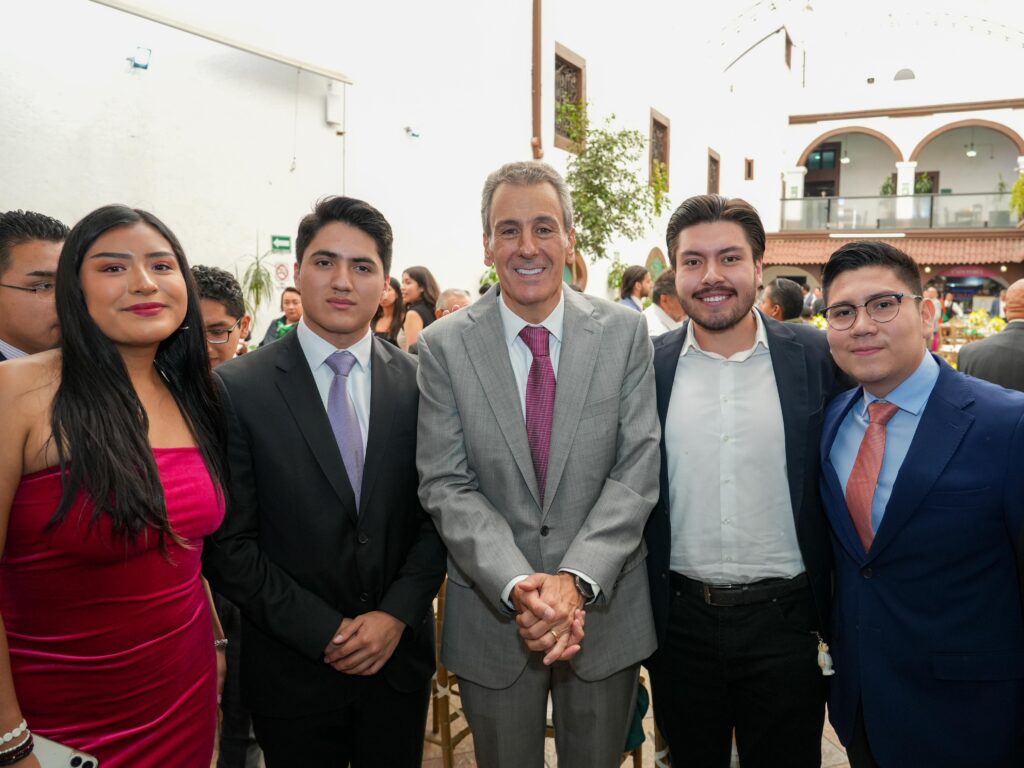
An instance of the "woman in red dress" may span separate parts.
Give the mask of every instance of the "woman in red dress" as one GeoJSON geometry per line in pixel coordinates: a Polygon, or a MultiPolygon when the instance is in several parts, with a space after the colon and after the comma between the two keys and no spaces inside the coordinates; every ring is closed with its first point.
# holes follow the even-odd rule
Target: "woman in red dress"
{"type": "Polygon", "coordinates": [[[216,724],[217,677],[210,609],[199,570],[203,538],[219,527],[224,511],[224,427],[209,369],[199,303],[183,251],[173,233],[150,213],[109,205],[86,216],[67,236],[56,275],[56,302],[63,335],[62,348],[0,364],[0,552],[0,735],[15,734],[8,743],[0,743],[0,765],[38,766],[34,756],[6,764],[3,752],[29,739],[18,727],[24,719],[29,730],[95,755],[103,768],[170,766],[205,768],[210,764],[216,724]]]}

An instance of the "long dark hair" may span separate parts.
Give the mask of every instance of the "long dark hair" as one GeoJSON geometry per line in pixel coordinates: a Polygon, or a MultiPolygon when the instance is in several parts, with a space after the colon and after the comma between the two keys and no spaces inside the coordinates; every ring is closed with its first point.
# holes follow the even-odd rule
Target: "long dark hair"
{"type": "Polygon", "coordinates": [[[419,285],[423,292],[420,300],[424,302],[432,312],[435,310],[440,291],[436,280],[428,268],[421,266],[413,266],[406,269],[402,272],[419,285]]]}
{"type": "MultiPolygon", "coordinates": [[[[404,323],[405,307],[400,284],[397,278],[391,276],[389,279],[390,288],[395,296],[395,300],[392,306],[392,318],[387,333],[391,340],[395,340],[404,323]]],[[[372,322],[374,329],[377,321],[382,317],[384,312],[383,306],[379,306],[373,318],[372,322]]]]}
{"type": "Polygon", "coordinates": [[[173,233],[153,214],[119,205],[108,205],[85,216],[70,232],[61,251],[56,278],[56,307],[62,331],[62,378],[53,401],[52,427],[63,485],[61,500],[49,526],[54,528],[65,518],[82,491],[93,502],[92,522],[109,515],[115,534],[131,542],[152,529],[158,532],[160,550],[167,553],[167,540],[183,543],[170,524],[161,481],[148,437],[149,420],[115,344],[99,328],[88,311],[79,278],[85,253],[100,236],[111,229],[142,223],[155,229],[171,246],[187,288],[187,311],[182,327],[160,343],[154,362],[176,401],[219,491],[223,494],[227,481],[226,427],[210,371],[197,290],[181,245],[173,233]]]}

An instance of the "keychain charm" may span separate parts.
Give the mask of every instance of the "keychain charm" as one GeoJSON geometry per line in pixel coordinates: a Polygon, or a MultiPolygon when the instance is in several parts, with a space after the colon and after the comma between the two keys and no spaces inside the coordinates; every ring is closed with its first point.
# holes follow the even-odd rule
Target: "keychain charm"
{"type": "Polygon", "coordinates": [[[833,668],[833,662],[829,650],[829,645],[823,639],[820,634],[815,633],[818,640],[818,650],[817,663],[822,672],[822,676],[832,676],[836,673],[833,668]]]}

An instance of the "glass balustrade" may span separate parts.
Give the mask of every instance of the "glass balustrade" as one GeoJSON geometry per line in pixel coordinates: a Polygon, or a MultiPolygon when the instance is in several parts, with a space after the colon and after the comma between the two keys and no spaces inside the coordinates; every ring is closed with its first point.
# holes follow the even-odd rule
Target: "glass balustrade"
{"type": "Polygon", "coordinates": [[[848,230],[868,231],[872,230],[1004,228],[1015,227],[1016,221],[1009,208],[1010,192],[996,193],[923,194],[903,196],[850,197],[843,196],[782,199],[781,231],[848,230]]]}

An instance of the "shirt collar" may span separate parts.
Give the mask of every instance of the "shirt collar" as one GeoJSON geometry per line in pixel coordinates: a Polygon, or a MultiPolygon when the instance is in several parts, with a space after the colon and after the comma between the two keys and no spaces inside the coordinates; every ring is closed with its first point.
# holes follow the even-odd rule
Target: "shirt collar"
{"type": "MultiPolygon", "coordinates": [[[[299,320],[297,328],[294,332],[298,334],[298,340],[311,371],[316,371],[333,354],[339,350],[333,344],[319,336],[307,326],[304,319],[299,320]]],[[[365,370],[369,370],[372,347],[372,334],[368,326],[365,337],[345,349],[353,354],[359,366],[365,370]]]]}
{"type": "Polygon", "coordinates": [[[27,356],[29,354],[17,348],[0,339],[0,353],[2,353],[5,358],[9,360],[27,356]]]}
{"type": "Polygon", "coordinates": [[[880,400],[894,404],[902,410],[917,416],[927,403],[939,375],[939,367],[932,355],[926,352],[918,368],[891,392],[883,398],[878,398],[863,390],[863,397],[858,407],[860,415],[864,416],[870,403],[880,400]]]}
{"type": "MultiPolygon", "coordinates": [[[[740,361],[745,360],[756,352],[759,345],[763,346],[765,350],[769,350],[766,328],[760,313],[751,309],[756,322],[755,342],[750,349],[736,354],[728,359],[740,361]]],[[[725,359],[720,355],[702,350],[695,336],[694,329],[694,323],[691,318],[687,324],[687,328],[681,356],[685,356],[691,349],[695,352],[719,359],[725,359]]]]}
{"type": "MultiPolygon", "coordinates": [[[[527,322],[512,311],[505,303],[503,295],[500,291],[497,299],[507,347],[511,348],[523,327],[533,324],[527,322]]],[[[560,342],[563,334],[564,324],[565,296],[563,287],[558,304],[549,315],[538,325],[547,329],[551,335],[555,337],[556,341],[560,342]]]]}

